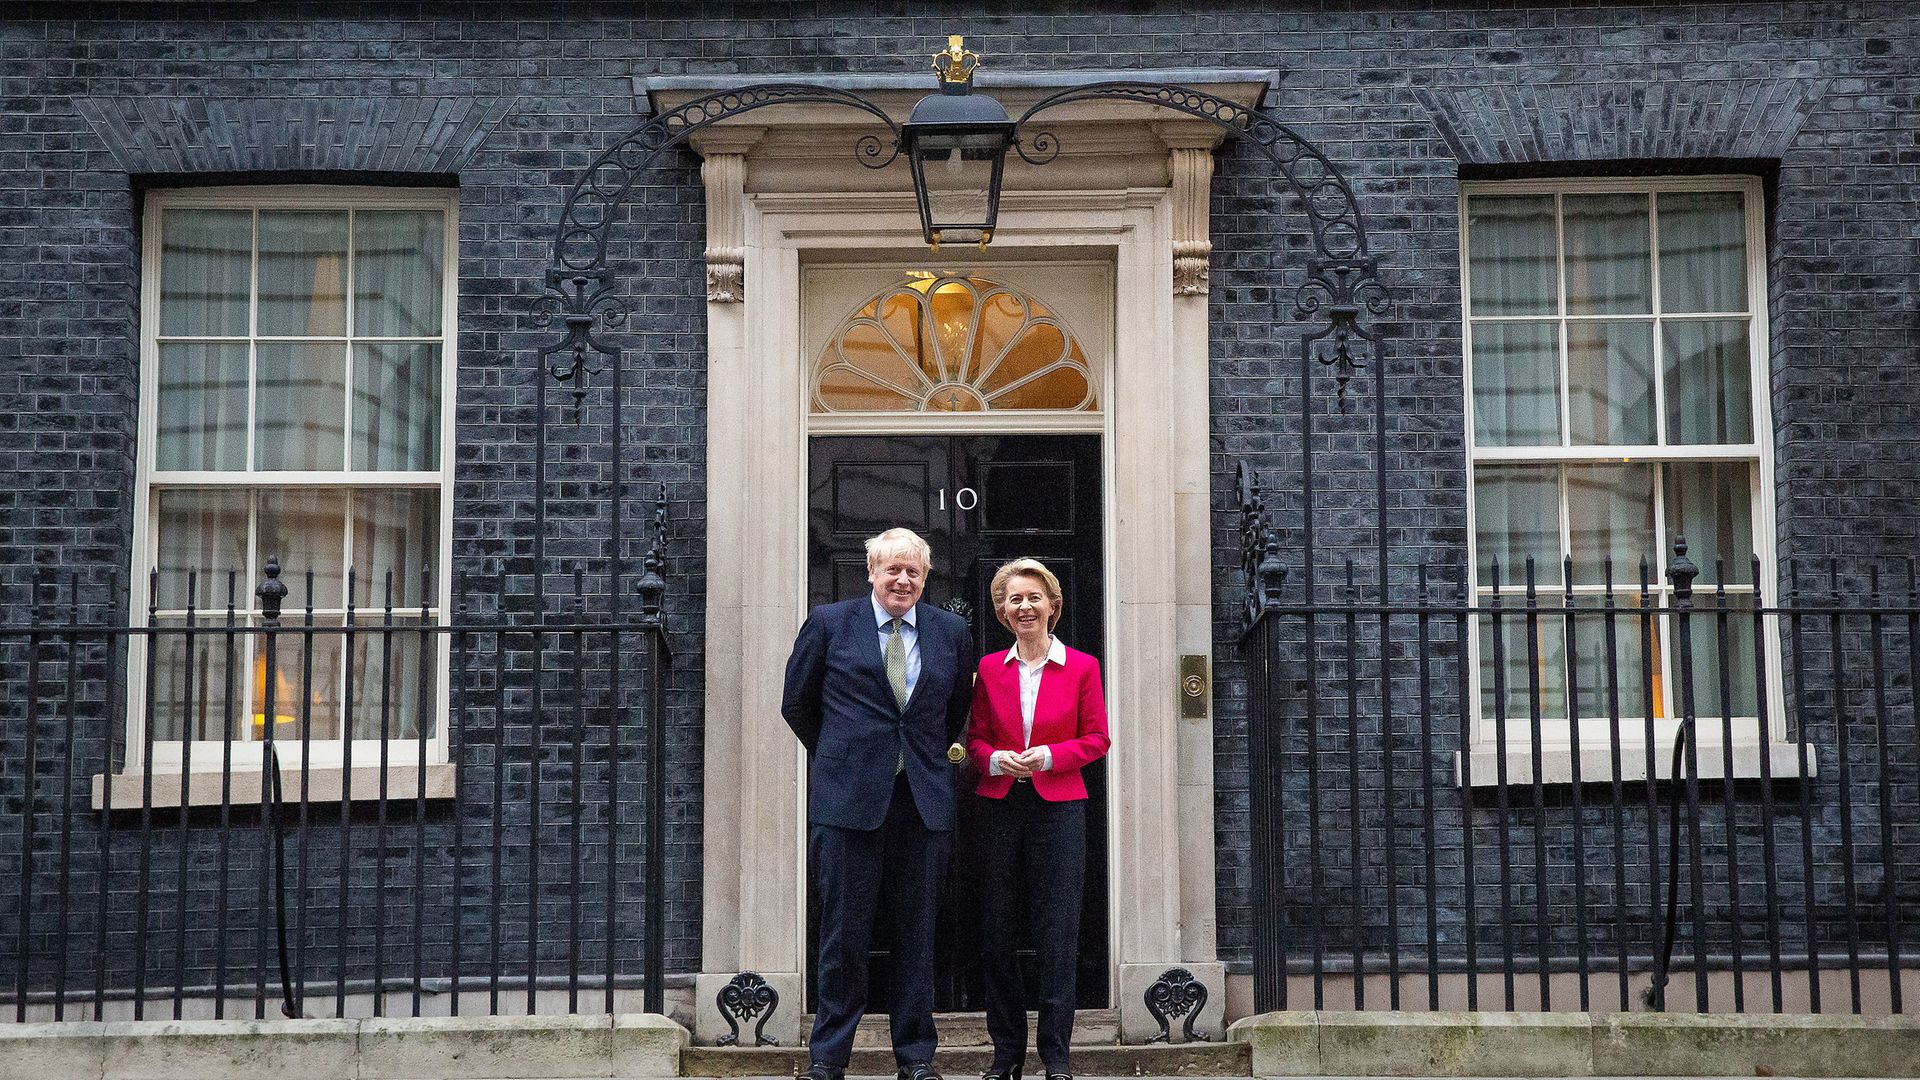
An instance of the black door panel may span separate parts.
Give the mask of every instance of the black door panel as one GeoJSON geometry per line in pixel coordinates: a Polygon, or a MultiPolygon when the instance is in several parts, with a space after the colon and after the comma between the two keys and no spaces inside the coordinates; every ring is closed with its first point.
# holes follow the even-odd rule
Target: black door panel
{"type": "MultiPolygon", "coordinates": [[[[1010,646],[1013,636],[994,619],[989,592],[992,575],[1007,559],[1037,557],[1061,580],[1065,604],[1057,635],[1066,643],[1100,658],[1104,654],[1103,547],[1100,435],[1006,435],[1002,436],[859,436],[814,438],[810,444],[809,602],[815,604],[867,593],[863,540],[890,527],[907,526],[927,539],[935,554],[925,599],[966,616],[982,653],[1010,646]]],[[[972,772],[959,773],[960,828],[940,905],[936,1007],[944,1011],[984,1009],[977,957],[978,927],[970,900],[980,853],[973,847],[972,772]]],[[[1105,767],[1101,761],[1085,771],[1090,793],[1088,858],[1080,953],[1079,1008],[1100,1008],[1108,1005],[1108,938],[1105,767]]],[[[887,943],[876,934],[870,1010],[883,1013],[889,997],[887,943]]],[[[817,947],[817,913],[809,902],[809,950],[817,947]]],[[[1023,966],[1030,970],[1031,954],[1023,952],[1023,966]]]]}

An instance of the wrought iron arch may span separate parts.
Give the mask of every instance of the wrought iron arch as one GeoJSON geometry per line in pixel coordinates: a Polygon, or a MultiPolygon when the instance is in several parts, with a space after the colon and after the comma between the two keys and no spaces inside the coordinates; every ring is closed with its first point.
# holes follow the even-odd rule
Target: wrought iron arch
{"type": "MultiPolygon", "coordinates": [[[[1373,368],[1378,506],[1385,510],[1384,375],[1377,357],[1381,334],[1361,318],[1386,314],[1389,298],[1370,247],[1364,218],[1350,183],[1324,152],[1295,131],[1262,112],[1192,87],[1114,80],[1066,89],[1036,101],[1015,123],[1015,148],[1026,162],[1045,165],[1060,153],[1059,137],[1034,125],[1035,116],[1065,104],[1096,100],[1122,100],[1158,107],[1213,123],[1233,137],[1249,140],[1273,165],[1304,207],[1316,252],[1293,299],[1296,319],[1319,321],[1302,339],[1301,448],[1311,450],[1310,377],[1314,363],[1331,369],[1343,407],[1349,382],[1361,369],[1373,368]]],[[[899,157],[901,129],[876,103],[849,91],[807,83],[774,83],[712,93],[655,116],[595,158],[569,192],[554,239],[553,258],[532,314],[536,328],[562,324],[565,333],[539,352],[544,374],[571,387],[576,409],[583,404],[588,380],[603,373],[594,356],[609,358],[614,402],[621,401],[620,349],[603,334],[625,324],[629,312],[616,290],[606,251],[617,208],[625,201],[640,175],[695,132],[763,107],[805,103],[841,106],[869,114],[892,138],[891,144],[876,132],[863,135],[855,143],[855,159],[867,168],[882,169],[899,157]]],[[[609,430],[614,473],[609,543],[611,591],[619,603],[621,528],[619,491],[626,462],[618,417],[609,430]]],[[[536,414],[535,509],[535,562],[543,563],[546,443],[544,381],[536,414]]],[[[1303,457],[1304,538],[1311,550],[1313,498],[1310,456],[1303,457]]],[[[1379,548],[1382,580],[1386,569],[1385,520],[1381,520],[1379,548]]]]}
{"type": "MultiPolygon", "coordinates": [[[[1026,162],[1042,166],[1058,156],[1061,140],[1050,130],[1029,130],[1036,115],[1059,106],[1089,100],[1126,100],[1179,112],[1214,124],[1256,146],[1286,180],[1302,203],[1317,251],[1304,282],[1295,292],[1295,316],[1303,320],[1324,314],[1325,324],[1305,338],[1309,352],[1334,370],[1341,393],[1378,344],[1378,331],[1361,324],[1360,314],[1384,315],[1389,301],[1369,246],[1364,219],[1350,184],[1324,152],[1296,132],[1259,111],[1191,87],[1114,80],[1066,89],[1035,102],[1016,122],[1015,149],[1026,162]]],[[[831,87],[796,83],[757,86],[709,94],[657,116],[599,155],[570,190],[556,234],[552,264],[545,274],[545,293],[534,306],[534,325],[544,327],[562,321],[567,335],[541,352],[542,357],[565,356],[548,370],[555,380],[572,384],[576,403],[585,396],[585,379],[601,373],[590,365],[588,353],[617,356],[616,348],[592,332],[596,322],[610,328],[624,324],[628,312],[615,290],[606,252],[615,209],[626,199],[636,180],[665,151],[683,143],[693,132],[770,105],[806,103],[837,105],[868,113],[894,137],[891,144],[871,132],[857,139],[854,157],[867,168],[884,168],[898,157],[900,128],[879,106],[856,94],[831,87]]]]}

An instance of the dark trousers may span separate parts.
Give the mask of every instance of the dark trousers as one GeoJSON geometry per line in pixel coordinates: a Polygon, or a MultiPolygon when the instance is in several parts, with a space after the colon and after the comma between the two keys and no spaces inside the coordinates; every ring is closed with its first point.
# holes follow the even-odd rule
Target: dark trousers
{"type": "Polygon", "coordinates": [[[1003,799],[980,799],[983,930],[987,1022],[997,1071],[1025,1059],[1027,1015],[1016,949],[1027,943],[1035,950],[1038,997],[1036,1043],[1041,1060],[1049,1072],[1071,1072],[1070,1049],[1076,999],[1078,940],[1086,855],[1086,801],[1047,802],[1028,783],[1016,782],[1003,799]]]}
{"type": "Polygon", "coordinates": [[[810,1038],[810,1061],[843,1068],[849,1063],[857,1023],[866,1012],[869,983],[869,949],[877,912],[884,911],[889,921],[892,964],[891,1034],[896,1060],[904,1065],[932,1062],[937,1040],[933,1016],[934,935],[936,905],[952,833],[929,830],[922,821],[903,774],[896,779],[887,816],[879,829],[862,831],[815,824],[809,830],[809,875],[818,900],[820,916],[815,1021],[810,1038]]]}

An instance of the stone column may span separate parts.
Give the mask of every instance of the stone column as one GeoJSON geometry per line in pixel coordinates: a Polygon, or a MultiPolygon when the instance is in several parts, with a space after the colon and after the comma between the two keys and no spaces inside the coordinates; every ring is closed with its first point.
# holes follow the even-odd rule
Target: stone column
{"type": "Polygon", "coordinates": [[[792,907],[800,871],[797,838],[798,753],[765,694],[766,674],[748,639],[792,630],[755,621],[766,596],[749,596],[746,590],[766,583],[750,560],[766,553],[750,513],[760,502],[755,438],[759,376],[749,359],[745,203],[746,155],[760,139],[763,128],[722,126],[694,135],[691,145],[702,154],[707,219],[708,484],[702,916],[702,969],[695,987],[694,1035],[709,1045],[732,1031],[717,1002],[730,985],[745,1004],[764,1004],[755,1015],[737,1015],[742,1045],[751,1045],[760,1018],[773,1008],[763,1034],[787,1046],[798,1045],[803,1007],[801,941],[792,907]]]}

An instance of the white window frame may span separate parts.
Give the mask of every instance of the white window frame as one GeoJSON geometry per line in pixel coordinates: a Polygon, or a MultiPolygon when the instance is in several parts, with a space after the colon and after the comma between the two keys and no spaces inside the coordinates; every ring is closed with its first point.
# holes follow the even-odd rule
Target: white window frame
{"type": "MultiPolygon", "coordinates": [[[[445,623],[451,604],[452,506],[457,361],[458,193],[455,189],[304,185],[274,185],[153,191],[144,200],[140,310],[140,385],[130,611],[133,627],[147,626],[147,583],[157,526],[154,488],[261,490],[433,489],[439,493],[434,620],[445,623]],[[163,213],[181,209],[322,210],[442,210],[445,214],[442,293],[439,469],[429,471],[157,471],[159,316],[163,213]]],[[[180,771],[184,742],[155,740],[150,771],[145,756],[147,636],[135,633],[128,648],[126,773],[180,771]]],[[[448,761],[449,647],[446,634],[434,631],[435,693],[422,724],[428,727],[427,763],[442,766],[448,761]]],[[[344,764],[345,739],[313,741],[303,762],[299,738],[275,739],[279,759],[286,768],[335,768],[344,764]]],[[[243,717],[251,708],[255,632],[236,635],[237,680],[245,704],[235,714],[243,717]]],[[[249,565],[235,587],[240,626],[259,609],[253,591],[262,577],[261,567],[249,565]]],[[[306,615],[300,582],[290,577],[288,602],[280,617],[285,636],[298,638],[306,615]]],[[[193,741],[192,773],[222,772],[223,739],[193,741]]],[[[264,741],[232,739],[234,772],[262,765],[264,741]]],[[[224,625],[224,583],[201,590],[208,606],[200,610],[199,625],[224,625]]],[[[385,739],[390,762],[402,768],[419,763],[419,739],[385,739]]],[[[354,739],[354,771],[379,761],[382,739],[354,739]]],[[[355,620],[363,636],[378,639],[380,606],[358,607],[355,620]]],[[[348,258],[344,286],[348,309],[347,341],[352,338],[352,260],[348,258]]],[[[395,617],[408,616],[408,628],[418,626],[419,607],[394,608],[395,617]]],[[[396,642],[418,631],[395,628],[396,642]]],[[[344,420],[351,438],[351,413],[344,420]]]]}
{"type": "MultiPolygon", "coordinates": [[[[1757,176],[1571,178],[1461,182],[1459,200],[1464,415],[1468,478],[1467,533],[1470,596],[1483,607],[1487,591],[1480,585],[1474,489],[1476,467],[1489,464],[1574,464],[1730,461],[1751,462],[1752,535],[1761,570],[1756,586],[1728,587],[1729,599],[1760,589],[1764,604],[1777,604],[1776,512],[1763,188],[1757,176]],[[1611,193],[1652,194],[1736,191],[1744,196],[1752,444],[1627,445],[1573,446],[1567,414],[1567,334],[1560,334],[1561,446],[1475,446],[1469,201],[1473,196],[1550,194],[1560,196],[1611,193]]],[[[1545,780],[1564,780],[1576,733],[1584,779],[1606,779],[1610,774],[1611,722],[1604,717],[1542,720],[1541,743],[1548,753],[1545,780]]],[[[1784,745],[1787,737],[1779,617],[1766,614],[1756,654],[1766,666],[1766,750],[1779,765],[1778,775],[1795,776],[1794,748],[1784,745]]],[[[1492,783],[1498,737],[1491,691],[1480,689],[1482,618],[1474,618],[1466,658],[1476,686],[1471,739],[1476,785],[1492,783]]],[[[1695,670],[1695,710],[1702,777],[1722,773],[1723,719],[1718,710],[1718,689],[1695,670]]],[[[1625,777],[1645,775],[1646,717],[1639,715],[1640,688],[1622,685],[1620,733],[1625,777]]],[[[1666,425],[1661,358],[1658,211],[1656,198],[1651,225],[1653,356],[1656,423],[1666,425]]],[[[1532,721],[1526,712],[1505,718],[1510,783],[1531,779],[1532,721]]],[[[1655,719],[1658,775],[1666,776],[1680,705],[1672,678],[1661,678],[1665,715],[1655,719]]],[[[1714,568],[1704,565],[1694,584],[1693,640],[1716,633],[1714,568]]],[[[1737,775],[1756,775],[1762,744],[1757,717],[1733,717],[1737,775]]],[[[1525,619],[1524,568],[1502,572],[1503,625],[1525,619]]],[[[1658,617],[1658,671],[1678,672],[1673,615],[1658,617]]],[[[1665,575],[1672,551],[1652,551],[1651,597],[1656,606],[1669,606],[1672,595],[1665,575]]],[[[1616,600],[1639,596],[1638,564],[1615,568],[1616,600]]],[[[1664,484],[1656,481],[1653,503],[1655,547],[1666,545],[1664,484]]],[[[1577,624],[1584,644],[1604,641],[1601,616],[1586,607],[1577,624]]],[[[1565,594],[1601,596],[1602,586],[1553,587],[1541,610],[1558,609],[1565,594]]],[[[1623,639],[1639,641],[1640,616],[1622,607],[1617,630],[1623,639]]],[[[1556,324],[1636,316],[1566,314],[1564,295],[1551,318],[1556,324]]],[[[1565,293],[1565,237],[1556,237],[1557,287],[1565,293]]],[[[1540,619],[1541,635],[1564,632],[1564,617],[1555,613],[1540,619]]],[[[1568,550],[1567,495],[1559,495],[1561,551],[1568,550]]],[[[1543,316],[1487,317],[1507,321],[1545,321],[1543,316]]],[[[1537,574],[1558,580],[1559,568],[1536,567],[1537,574]]],[[[1688,311],[1687,318],[1716,315],[1688,311]]],[[[1752,620],[1744,610],[1732,618],[1752,620]]]]}

